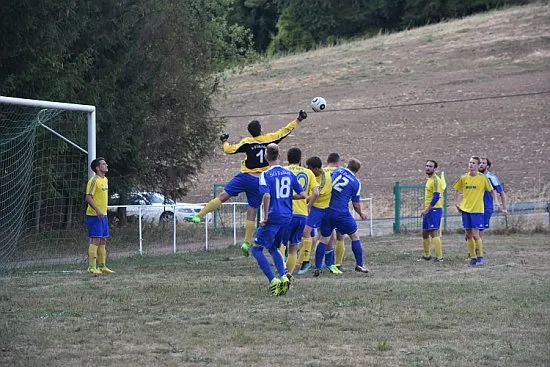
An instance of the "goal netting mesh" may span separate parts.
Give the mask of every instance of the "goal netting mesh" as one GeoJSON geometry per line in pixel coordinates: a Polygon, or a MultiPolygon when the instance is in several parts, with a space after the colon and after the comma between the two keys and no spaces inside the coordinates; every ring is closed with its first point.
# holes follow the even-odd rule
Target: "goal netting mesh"
{"type": "Polygon", "coordinates": [[[84,192],[87,179],[87,156],[85,148],[87,143],[87,112],[82,112],[40,108],[0,103],[0,270],[32,266],[46,266],[61,263],[79,264],[85,261],[86,234],[84,218],[84,192]]]}

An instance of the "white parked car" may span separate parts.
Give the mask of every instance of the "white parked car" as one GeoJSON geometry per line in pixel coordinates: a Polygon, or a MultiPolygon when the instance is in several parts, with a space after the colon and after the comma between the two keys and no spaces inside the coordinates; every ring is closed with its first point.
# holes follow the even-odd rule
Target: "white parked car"
{"type": "MultiPolygon", "coordinates": [[[[174,213],[174,208],[176,213],[176,220],[183,220],[196,214],[202,209],[203,205],[195,204],[177,203],[161,194],[156,192],[135,192],[129,194],[127,199],[126,216],[139,216],[141,205],[141,215],[143,220],[154,222],[169,222],[173,221],[174,213]]],[[[119,205],[120,199],[119,193],[111,195],[109,205],[119,205]]],[[[210,214],[205,217],[210,222],[212,217],[210,214]]]]}

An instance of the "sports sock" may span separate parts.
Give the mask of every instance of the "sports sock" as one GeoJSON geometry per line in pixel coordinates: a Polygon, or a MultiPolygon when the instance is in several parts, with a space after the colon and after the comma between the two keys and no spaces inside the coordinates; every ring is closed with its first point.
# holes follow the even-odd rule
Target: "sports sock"
{"type": "Polygon", "coordinates": [[[335,253],[335,262],[337,266],[339,266],[343,264],[343,262],[345,251],[345,244],[344,240],[340,240],[336,242],[335,253]]]}
{"type": "Polygon", "coordinates": [[[269,252],[273,258],[273,262],[277,270],[279,276],[281,276],[285,275],[286,271],[285,270],[285,264],[282,256],[278,249],[273,248],[269,250],[269,252]]]}
{"type": "Polygon", "coordinates": [[[245,229],[244,242],[247,242],[248,244],[252,244],[252,242],[254,234],[256,228],[256,224],[255,221],[251,221],[247,220],[245,222],[245,229]]]}
{"type": "Polygon", "coordinates": [[[352,252],[354,253],[355,261],[356,259],[356,264],[360,266],[363,266],[363,254],[362,245],[360,240],[354,240],[351,242],[352,252]]]}
{"type": "Polygon", "coordinates": [[[278,249],[278,250],[280,253],[283,259],[283,261],[285,260],[286,256],[286,251],[287,247],[285,245],[281,245],[278,249]]]}
{"type": "Polygon", "coordinates": [[[297,263],[300,267],[303,261],[304,254],[303,247],[302,243],[301,242],[298,246],[298,256],[297,263]]]}
{"type": "Polygon", "coordinates": [[[221,200],[218,198],[214,198],[207,203],[206,206],[199,211],[198,216],[203,217],[208,213],[212,212],[220,207],[222,204],[221,200]]]}
{"type": "Polygon", "coordinates": [[[475,240],[475,245],[476,253],[478,257],[483,257],[483,249],[482,238],[475,240]]]}
{"type": "Polygon", "coordinates": [[[423,238],[423,244],[424,252],[424,256],[427,257],[431,256],[430,246],[430,239],[428,238],[423,238]]]}
{"type": "Polygon", "coordinates": [[[257,246],[253,246],[251,250],[252,255],[253,255],[257,262],[259,267],[266,276],[267,277],[269,282],[271,282],[275,277],[268,260],[264,253],[262,248],[257,246]]]}
{"type": "Polygon", "coordinates": [[[435,257],[438,259],[442,259],[443,257],[442,250],[441,241],[440,237],[435,237],[431,239],[434,246],[435,252],[435,257]]]}
{"type": "Polygon", "coordinates": [[[292,274],[294,270],[294,268],[297,262],[297,257],[298,257],[297,253],[290,253],[290,251],[287,257],[286,266],[286,267],[288,271],[292,274]]]}
{"type": "Polygon", "coordinates": [[[331,250],[325,250],[325,254],[324,257],[325,261],[325,265],[328,267],[335,264],[335,256],[334,249],[329,249],[331,250]]]}
{"type": "Polygon", "coordinates": [[[323,261],[325,254],[326,243],[320,242],[317,244],[315,256],[315,265],[317,269],[321,269],[323,261]]]}
{"type": "Polygon", "coordinates": [[[97,260],[98,267],[105,267],[106,261],[106,246],[104,245],[99,245],[97,249],[97,260]]]}
{"type": "Polygon", "coordinates": [[[306,237],[308,238],[303,238],[302,247],[300,251],[303,252],[303,262],[310,261],[312,244],[312,238],[310,237],[306,237]]]}
{"type": "Polygon", "coordinates": [[[89,244],[89,248],[88,252],[89,258],[89,267],[95,268],[96,267],[96,263],[98,248],[98,246],[94,244],[89,244]]]}
{"type": "Polygon", "coordinates": [[[469,253],[469,257],[472,258],[476,258],[475,247],[475,242],[473,238],[469,238],[467,241],[468,249],[469,253]]]}

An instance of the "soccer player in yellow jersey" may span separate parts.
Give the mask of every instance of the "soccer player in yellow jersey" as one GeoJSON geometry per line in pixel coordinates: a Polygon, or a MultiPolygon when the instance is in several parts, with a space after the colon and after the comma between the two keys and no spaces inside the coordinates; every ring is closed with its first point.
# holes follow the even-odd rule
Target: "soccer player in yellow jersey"
{"type": "Polygon", "coordinates": [[[287,154],[289,164],[286,168],[295,174],[299,182],[302,186],[307,196],[307,199],[293,200],[293,218],[286,234],[283,239],[283,245],[288,247],[288,254],[286,264],[286,268],[291,274],[294,272],[297,261],[297,257],[298,247],[302,241],[302,238],[306,223],[306,220],[311,207],[319,196],[319,185],[314,174],[311,170],[301,166],[302,151],[298,148],[290,148],[287,154]]]}
{"type": "Polygon", "coordinates": [[[425,200],[424,207],[421,213],[423,218],[422,229],[422,233],[424,252],[422,259],[427,260],[431,260],[431,245],[433,244],[435,252],[435,261],[439,262],[443,262],[443,256],[439,231],[442,214],[444,189],[440,178],[434,173],[438,166],[436,160],[427,160],[425,164],[425,171],[427,178],[425,189],[425,200]]]}
{"type": "Polygon", "coordinates": [[[212,212],[218,208],[231,197],[236,196],[242,192],[246,193],[247,201],[248,205],[246,217],[244,242],[241,247],[244,256],[249,256],[249,251],[252,241],[256,225],[257,210],[261,203],[262,197],[259,186],[259,178],[262,172],[266,171],[269,167],[268,163],[265,158],[266,147],[271,143],[278,143],[292,132],[299,124],[303,120],[307,118],[307,112],[300,110],[296,119],[292,121],[284,127],[272,133],[262,134],[262,128],[260,122],[256,120],[251,121],[248,125],[248,130],[252,137],[243,138],[237,144],[228,144],[229,134],[223,134],[219,137],[223,144],[224,153],[229,154],[243,153],[247,155],[242,162],[240,173],[233,177],[231,181],[225,185],[224,190],[214,199],[209,201],[205,207],[196,215],[185,219],[187,221],[194,223],[200,223],[202,218],[208,213],[212,212]]]}
{"type": "Polygon", "coordinates": [[[496,200],[495,192],[486,176],[478,172],[479,168],[480,158],[476,156],[472,156],[468,164],[469,172],[460,177],[453,186],[455,190],[453,196],[455,206],[462,215],[462,220],[463,226],[466,232],[469,256],[469,265],[483,265],[484,263],[482,240],[478,232],[484,228],[484,203],[483,198],[485,190],[489,191],[493,196],[493,200],[496,200]],[[459,206],[458,202],[458,192],[463,191],[463,197],[459,206]],[[479,251],[476,257],[476,247],[479,251]]]}
{"type": "MultiPolygon", "coordinates": [[[[306,162],[306,167],[313,172],[319,185],[319,196],[313,204],[308,215],[302,238],[302,245],[300,251],[300,257],[298,261],[300,265],[300,269],[296,274],[305,274],[311,266],[310,264],[311,252],[313,241],[312,234],[311,236],[312,229],[319,229],[320,227],[321,221],[330,203],[332,188],[332,181],[330,173],[324,171],[322,167],[322,161],[319,157],[315,156],[309,158],[306,162]]],[[[332,269],[331,272],[339,273],[338,269],[332,269]]]]}
{"type": "MultiPolygon", "coordinates": [[[[325,262],[326,266],[330,268],[331,265],[336,265],[337,269],[343,272],[343,262],[345,251],[345,246],[344,237],[342,234],[335,230],[331,236],[328,245],[329,249],[325,256],[325,262]],[[331,249],[334,247],[334,243],[337,243],[334,250],[331,249]]],[[[327,163],[323,169],[327,172],[331,174],[340,166],[340,157],[338,153],[330,153],[327,158],[327,163]]]]}
{"type": "Polygon", "coordinates": [[[89,248],[88,252],[89,258],[89,263],[88,272],[94,276],[104,273],[113,273],[115,272],[106,267],[106,241],[109,236],[109,230],[107,214],[108,196],[108,178],[105,176],[108,171],[108,166],[104,158],[99,157],[93,160],[90,165],[92,170],[95,174],[88,180],[86,191],[86,200],[88,204],[86,214],[89,242],[89,248]]]}

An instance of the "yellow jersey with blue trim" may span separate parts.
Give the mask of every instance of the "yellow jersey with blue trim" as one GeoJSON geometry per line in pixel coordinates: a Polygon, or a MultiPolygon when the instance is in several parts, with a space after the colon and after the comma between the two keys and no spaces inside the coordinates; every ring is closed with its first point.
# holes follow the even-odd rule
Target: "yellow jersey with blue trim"
{"type": "Polygon", "coordinates": [[[443,194],[444,190],[442,185],[441,180],[437,175],[433,174],[432,176],[427,178],[425,189],[425,207],[429,206],[436,192],[439,192],[440,196],[439,200],[437,202],[432,208],[443,208],[443,194]]]}
{"type": "Polygon", "coordinates": [[[242,161],[241,172],[246,173],[260,173],[266,171],[269,167],[267,162],[265,159],[265,153],[267,145],[271,143],[275,143],[277,144],[286,137],[297,127],[299,123],[297,120],[293,120],[284,127],[272,133],[264,134],[254,137],[249,137],[241,139],[238,143],[234,144],[224,143],[223,148],[225,153],[228,154],[245,153],[247,157],[242,161]]]}
{"type": "MultiPolygon", "coordinates": [[[[310,196],[312,193],[314,188],[319,186],[315,176],[312,171],[304,167],[295,164],[291,164],[291,165],[284,167],[294,173],[297,178],[298,182],[302,185],[307,196],[310,196]]],[[[307,216],[309,213],[306,199],[300,199],[298,200],[293,200],[293,215],[300,215],[307,216]]]]}
{"type": "Polygon", "coordinates": [[[459,206],[462,211],[469,213],[484,213],[484,203],[483,199],[485,190],[492,192],[493,188],[486,176],[478,172],[475,176],[471,176],[468,172],[457,180],[453,187],[458,191],[463,191],[463,198],[459,206]]]}
{"type": "MultiPolygon", "coordinates": [[[[102,177],[97,175],[93,175],[88,181],[86,191],[86,195],[91,195],[95,203],[102,213],[105,215],[107,214],[108,198],[108,181],[107,177],[102,177]]],[[[96,211],[88,204],[86,212],[86,215],[97,216],[96,211]]]]}
{"type": "Polygon", "coordinates": [[[319,190],[320,194],[316,201],[313,204],[313,206],[320,209],[324,209],[328,207],[330,203],[331,196],[332,190],[332,180],[330,172],[325,171],[320,175],[316,177],[317,181],[319,185],[319,190]]]}

